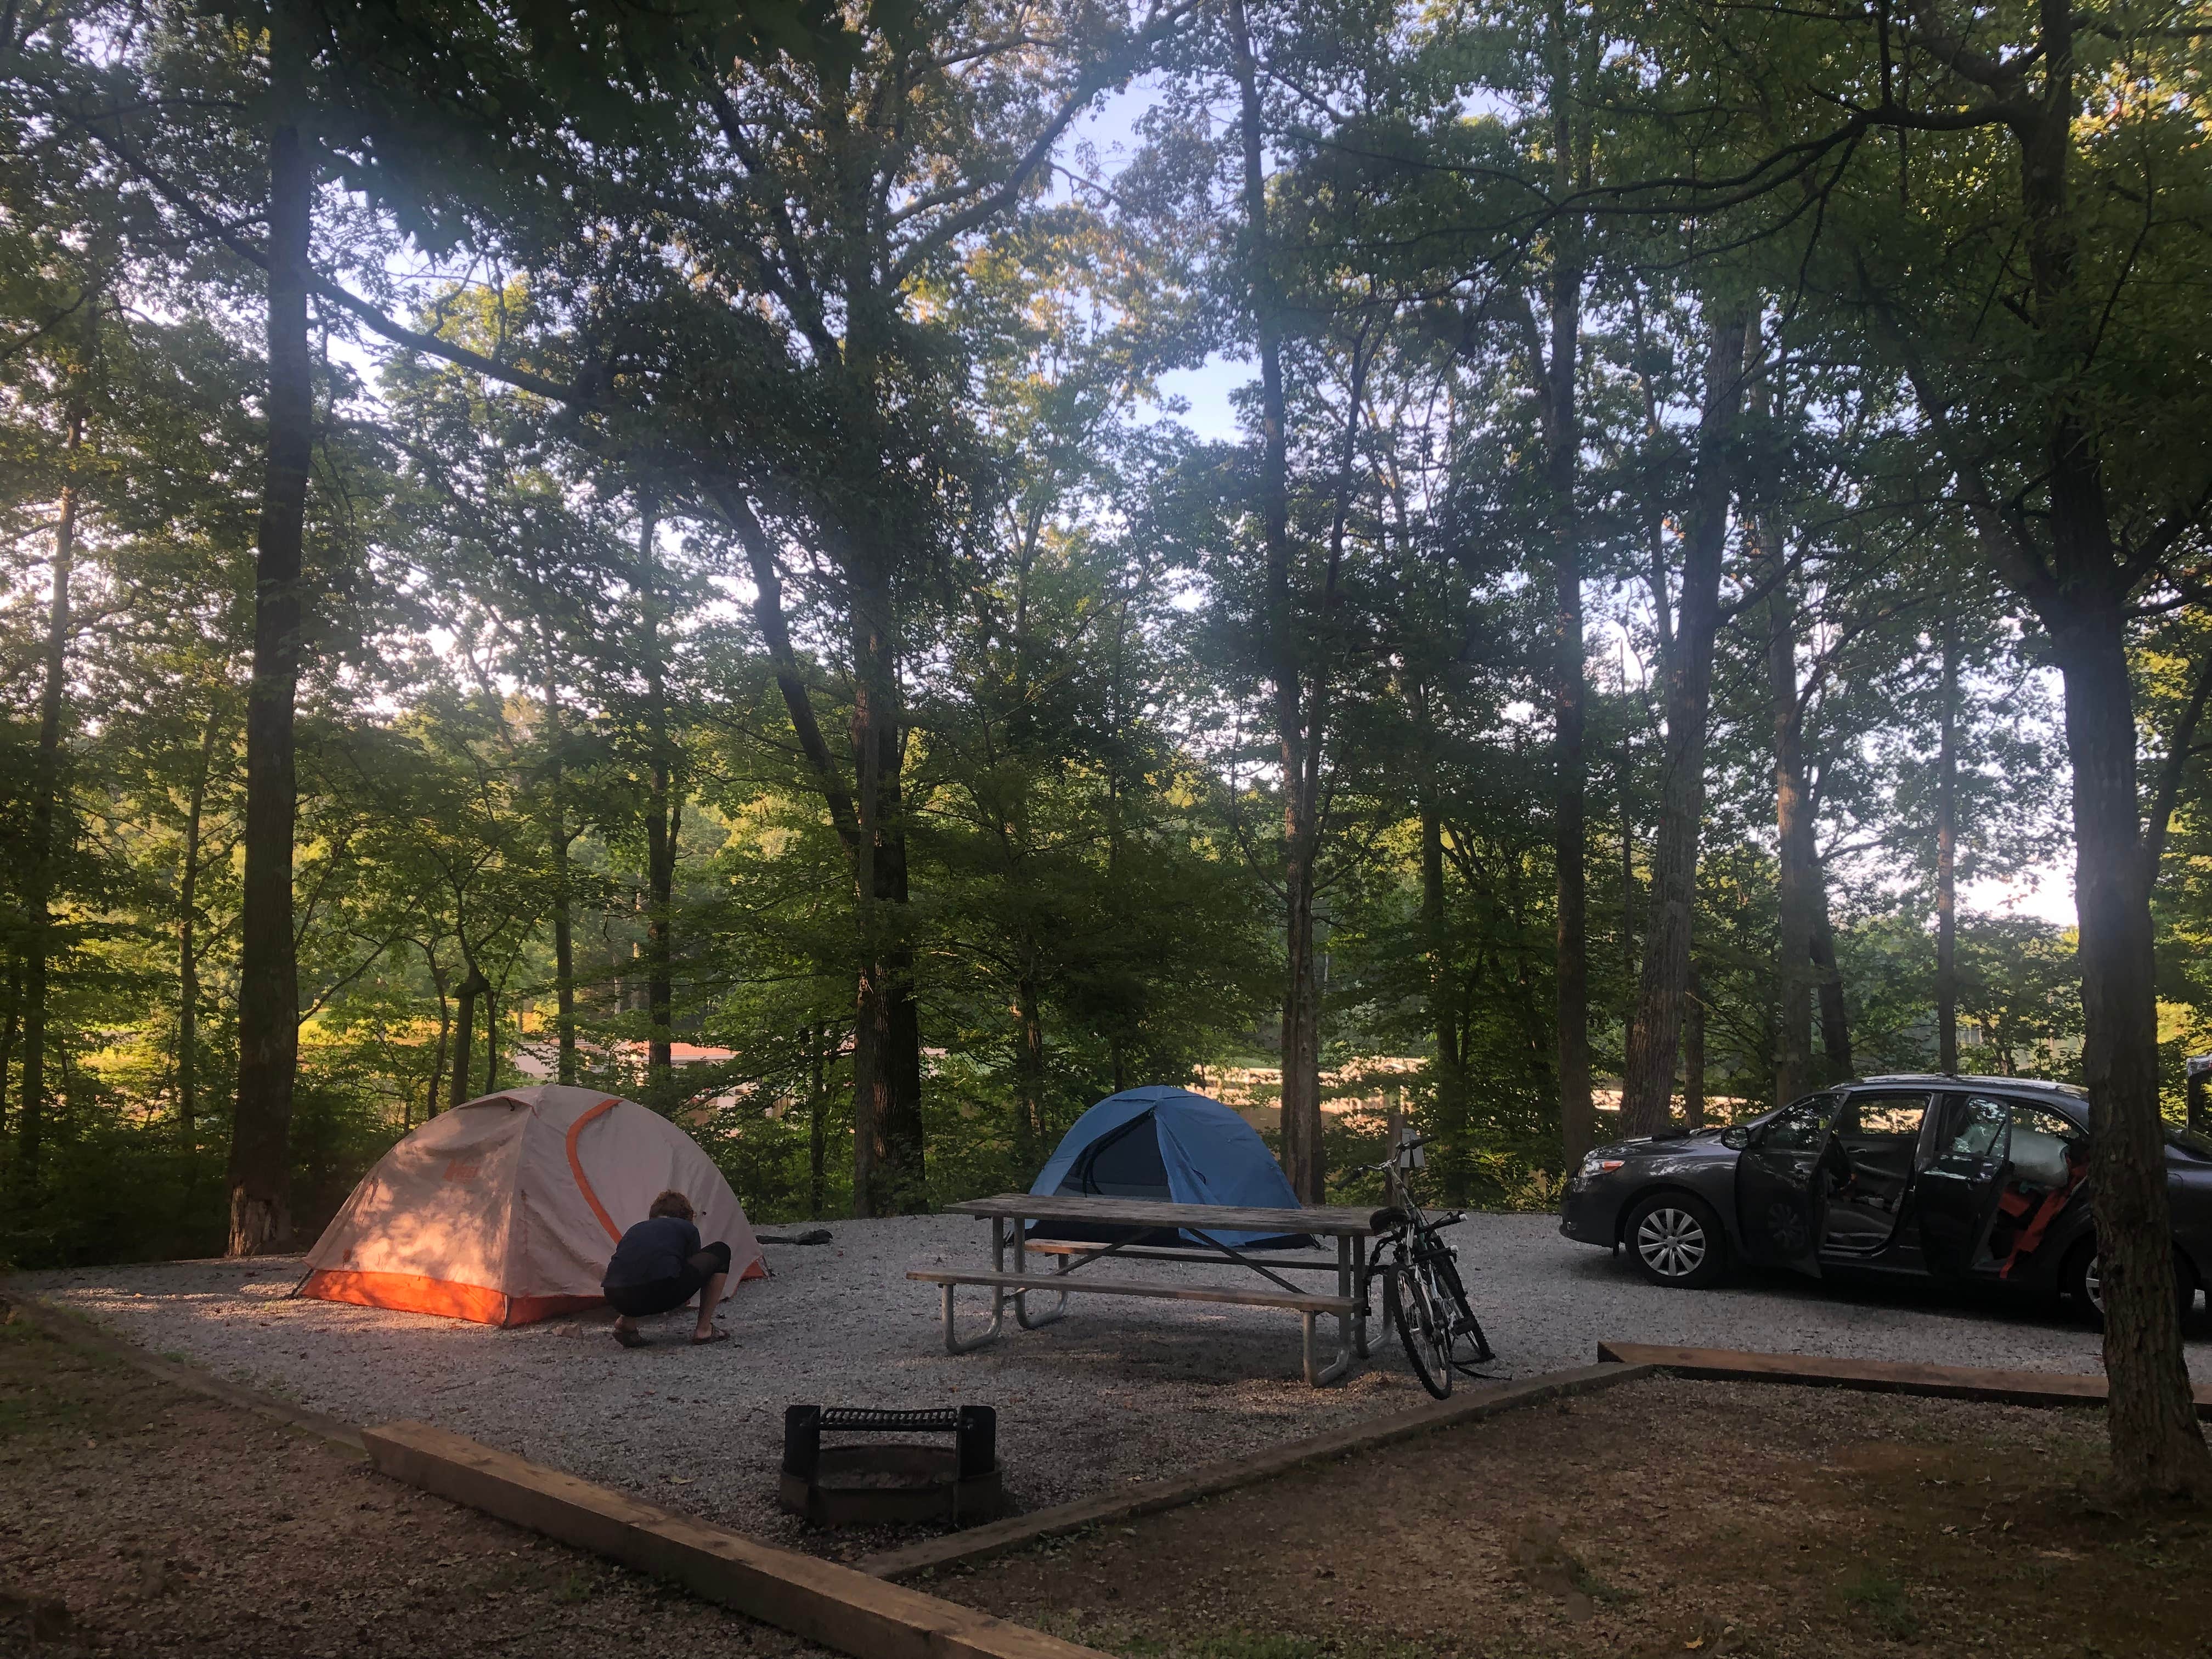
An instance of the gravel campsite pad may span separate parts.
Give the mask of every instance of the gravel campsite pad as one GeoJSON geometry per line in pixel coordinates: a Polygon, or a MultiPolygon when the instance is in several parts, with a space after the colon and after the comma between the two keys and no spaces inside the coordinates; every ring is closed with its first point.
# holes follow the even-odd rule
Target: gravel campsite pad
{"type": "MultiPolygon", "coordinates": [[[[414,1418],[769,1539],[849,1557],[890,1540],[810,1533],[775,1508],[774,1488],[786,1405],[911,1407],[981,1402],[997,1407],[1008,1490],[1024,1510],[1066,1501],[1412,1406],[1424,1400],[1389,1334],[1376,1326],[1376,1359],[1337,1386],[1313,1391],[1299,1380],[1297,1321],[1279,1312],[1224,1306],[1077,1298],[1064,1322],[1033,1333],[1013,1327],[991,1348],[955,1358],[941,1351],[935,1288],[907,1281],[908,1267],[986,1265],[988,1225],[962,1216],[835,1223],[830,1246],[766,1248],[774,1278],[743,1285],[723,1311],[736,1340],[703,1349],[685,1346],[689,1314],[647,1322],[654,1345],[628,1352],[611,1341],[604,1312],[507,1331],[438,1318],[286,1297],[302,1270],[296,1259],[143,1265],[22,1276],[21,1283],[140,1343],[360,1425],[414,1418]]],[[[2100,1369],[2098,1337],[2049,1304],[1888,1285],[1837,1286],[1768,1276],[1720,1292],[1684,1293],[1645,1285],[1623,1260],[1561,1240],[1549,1216],[1475,1216],[1460,1231],[1472,1293],[1499,1354],[1497,1375],[1524,1376],[1590,1363],[1602,1339],[2083,1372],[2100,1369]]],[[[1194,1284],[1219,1282],[1223,1268],[1172,1268],[1194,1284]]],[[[963,1291],[965,1317],[980,1326],[986,1297],[963,1291]]],[[[2212,1355],[2200,1340],[2191,1345],[2201,1376],[2212,1355]]]]}
{"type": "Polygon", "coordinates": [[[2089,1495],[2106,1465],[2103,1414],[1661,1377],[1456,1427],[1124,1525],[1111,1525],[927,1581],[923,1589],[1111,1652],[1161,1659],[1826,1659],[1936,1655],[2012,1659],[2166,1659],[2204,1653],[2201,1589],[2212,1565],[2212,1529],[2197,1510],[2112,1514],[2089,1495]]]}

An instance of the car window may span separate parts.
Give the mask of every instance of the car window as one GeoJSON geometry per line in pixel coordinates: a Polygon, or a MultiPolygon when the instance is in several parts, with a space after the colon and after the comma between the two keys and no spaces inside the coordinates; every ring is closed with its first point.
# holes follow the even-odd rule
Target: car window
{"type": "Polygon", "coordinates": [[[1820,1094],[1797,1102],[1768,1121],[1760,1134],[1759,1146],[1772,1151],[1816,1151],[1825,1141],[1835,1111],[1835,1097],[1820,1094]]]}
{"type": "Polygon", "coordinates": [[[1926,1092],[1878,1094],[1852,1093],[1844,1106],[1836,1127],[1845,1138],[1881,1137],[1917,1139],[1925,1116],[1929,1097],[1926,1092]]]}
{"type": "Polygon", "coordinates": [[[2083,1142],[2087,1137],[2070,1120],[2056,1111],[2016,1100],[2008,1103],[2012,1127],[2007,1155],[2014,1183],[2053,1189],[2068,1186],[2072,1170],[2068,1149],[2083,1142]]]}
{"type": "Polygon", "coordinates": [[[2009,1103],[2011,1119],[2016,1129],[2025,1127],[2035,1133],[2052,1137],[2069,1144],[2079,1144],[2086,1139],[2086,1133],[2071,1119],[2052,1109],[2016,1100],[2009,1103]]]}
{"type": "Polygon", "coordinates": [[[2212,1162],[2212,1138],[2193,1129],[2168,1126],[2166,1131],[2166,1138],[2168,1143],[2198,1160],[2212,1162]]]}
{"type": "Polygon", "coordinates": [[[1986,1096],[1969,1096],[1953,1099],[1946,1135],[1939,1157],[1978,1159],[2002,1157],[2009,1121],[2008,1109],[2004,1102],[1986,1096]]]}

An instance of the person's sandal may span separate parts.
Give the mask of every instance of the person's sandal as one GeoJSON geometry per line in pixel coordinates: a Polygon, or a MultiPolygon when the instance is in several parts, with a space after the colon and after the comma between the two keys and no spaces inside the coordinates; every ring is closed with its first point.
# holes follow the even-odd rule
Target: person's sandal
{"type": "Polygon", "coordinates": [[[690,1339],[691,1345],[701,1346],[732,1340],[730,1331],[717,1327],[708,1335],[694,1334],[690,1339]]]}
{"type": "Polygon", "coordinates": [[[640,1331],[624,1328],[617,1325],[612,1328],[612,1334],[616,1340],[625,1348],[638,1348],[647,1345],[648,1339],[640,1331]]]}

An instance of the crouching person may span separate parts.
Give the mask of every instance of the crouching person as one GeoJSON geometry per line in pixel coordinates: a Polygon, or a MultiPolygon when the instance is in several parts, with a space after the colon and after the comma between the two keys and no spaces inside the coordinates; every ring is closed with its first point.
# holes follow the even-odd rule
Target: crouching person
{"type": "Polygon", "coordinates": [[[620,1239],[603,1278],[603,1292],[618,1314],[613,1328],[614,1338],[626,1348],[644,1346],[647,1340],[635,1322],[640,1316],[660,1314],[679,1309],[696,1294],[700,1301],[694,1344],[727,1340],[730,1334],[713,1322],[731,1269],[732,1253],[726,1242],[702,1244],[692,1205],[683,1193],[670,1189],[653,1200],[647,1219],[630,1228],[620,1239]]]}

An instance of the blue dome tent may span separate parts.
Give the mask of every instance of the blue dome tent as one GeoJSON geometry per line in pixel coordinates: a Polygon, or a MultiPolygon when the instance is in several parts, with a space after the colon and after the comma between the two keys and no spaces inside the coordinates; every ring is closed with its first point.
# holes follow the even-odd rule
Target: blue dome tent
{"type": "MultiPolygon", "coordinates": [[[[1088,1109],[1068,1131],[1030,1188],[1032,1194],[1098,1195],[1244,1207],[1298,1208],[1299,1200],[1258,1133],[1221,1103],[1179,1087],[1152,1085],[1115,1094],[1088,1109]]],[[[1123,1236],[1111,1229],[1072,1221],[1041,1220],[1030,1224],[1030,1237],[1111,1243],[1123,1236]]],[[[1237,1248],[1298,1248],[1314,1243],[1305,1234],[1267,1235],[1223,1231],[1209,1236],[1237,1248]]],[[[1163,1231],[1132,1242],[1150,1244],[1197,1243],[1188,1233],[1163,1231]]]]}

